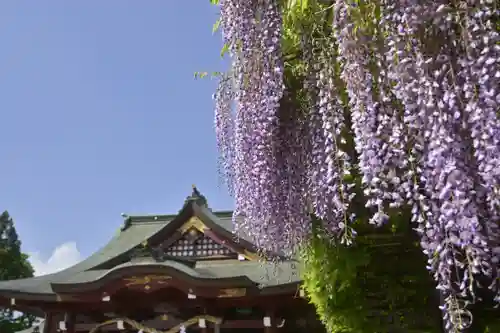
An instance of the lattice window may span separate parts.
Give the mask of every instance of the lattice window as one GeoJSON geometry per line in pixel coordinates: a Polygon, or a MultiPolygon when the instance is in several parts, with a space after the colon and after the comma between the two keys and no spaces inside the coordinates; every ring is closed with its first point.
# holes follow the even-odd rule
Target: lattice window
{"type": "Polygon", "coordinates": [[[178,240],[167,249],[166,254],[175,257],[234,257],[238,255],[232,251],[221,244],[219,244],[212,239],[203,235],[194,239],[189,239],[188,237],[184,237],[178,240]]]}

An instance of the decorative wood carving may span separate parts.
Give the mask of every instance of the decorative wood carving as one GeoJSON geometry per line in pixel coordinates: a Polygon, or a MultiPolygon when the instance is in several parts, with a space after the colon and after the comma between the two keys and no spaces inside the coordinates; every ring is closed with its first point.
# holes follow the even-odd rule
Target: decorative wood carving
{"type": "Polygon", "coordinates": [[[143,276],[133,276],[129,278],[124,279],[125,286],[131,288],[140,288],[146,291],[150,291],[151,289],[155,289],[169,283],[168,282],[172,277],[165,275],[147,275],[143,276]]]}
{"type": "Polygon", "coordinates": [[[244,288],[231,288],[229,289],[222,289],[217,297],[220,298],[225,298],[244,297],[246,294],[246,289],[244,288]]]}
{"type": "Polygon", "coordinates": [[[246,259],[250,260],[259,261],[261,259],[257,254],[247,251],[249,250],[244,250],[242,254],[246,259]]]}
{"type": "Polygon", "coordinates": [[[152,246],[146,242],[144,242],[130,253],[130,259],[146,257],[153,258],[158,261],[164,261],[172,258],[189,259],[236,259],[240,255],[249,260],[260,260],[257,255],[246,250],[241,253],[237,252],[229,244],[225,246],[225,241],[217,237],[197,216],[191,218],[177,230],[178,234],[183,235],[172,244],[173,239],[166,240],[165,243],[152,246]]]}
{"type": "Polygon", "coordinates": [[[166,249],[165,254],[172,257],[191,258],[229,258],[234,259],[237,257],[237,253],[218,243],[211,238],[197,231],[196,229],[192,228],[173,244],[166,249]]]}
{"type": "Polygon", "coordinates": [[[177,230],[179,231],[183,234],[192,228],[194,228],[200,232],[202,232],[208,228],[198,217],[194,216],[193,216],[177,230]]]}

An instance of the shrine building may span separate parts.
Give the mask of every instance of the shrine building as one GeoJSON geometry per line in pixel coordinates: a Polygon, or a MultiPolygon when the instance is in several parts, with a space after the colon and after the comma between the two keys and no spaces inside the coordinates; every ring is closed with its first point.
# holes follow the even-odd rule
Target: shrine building
{"type": "Polygon", "coordinates": [[[179,213],[175,215],[124,216],[124,223],[119,232],[109,243],[85,260],[60,272],[37,277],[0,282],[0,307],[31,314],[44,319],[40,324],[21,333],[74,333],[78,332],[93,333],[103,332],[140,333],[176,332],[227,333],[237,330],[247,332],[281,332],[285,333],[313,331],[324,332],[324,328],[317,320],[314,307],[308,304],[299,288],[300,278],[298,263],[292,260],[283,260],[278,263],[265,263],[248,237],[234,235],[231,212],[211,212],[203,195],[193,186],[193,194],[188,197],[179,213]]]}

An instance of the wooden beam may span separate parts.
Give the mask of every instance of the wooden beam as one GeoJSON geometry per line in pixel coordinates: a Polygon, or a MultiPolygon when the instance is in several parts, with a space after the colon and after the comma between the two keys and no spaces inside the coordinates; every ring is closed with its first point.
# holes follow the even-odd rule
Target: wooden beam
{"type": "MultiPolygon", "coordinates": [[[[36,309],[42,309],[46,312],[84,312],[89,309],[93,309],[104,312],[111,312],[116,308],[117,304],[129,303],[126,307],[133,308],[137,306],[149,305],[153,303],[166,302],[173,305],[178,308],[190,307],[208,307],[205,303],[209,301],[212,306],[216,306],[222,308],[231,308],[235,306],[251,306],[268,305],[272,302],[281,307],[285,306],[295,308],[301,304],[307,304],[307,300],[295,298],[293,293],[285,295],[254,295],[248,294],[244,297],[217,298],[220,287],[216,287],[212,293],[212,297],[199,297],[195,300],[189,300],[185,294],[178,297],[168,298],[171,293],[168,291],[150,294],[139,294],[131,296],[133,302],[125,302],[129,295],[120,296],[108,302],[102,301],[102,297],[95,297],[91,299],[85,299],[85,295],[80,295],[82,299],[74,299],[70,301],[48,301],[20,299],[16,299],[16,305],[10,305],[10,300],[0,297],[0,306],[27,313],[33,312],[36,309]]],[[[39,317],[44,313],[38,313],[39,317]]]]}

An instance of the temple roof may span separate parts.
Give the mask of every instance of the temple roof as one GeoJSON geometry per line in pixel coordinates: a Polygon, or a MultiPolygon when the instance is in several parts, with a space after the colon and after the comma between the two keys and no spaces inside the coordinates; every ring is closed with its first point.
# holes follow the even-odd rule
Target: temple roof
{"type": "Polygon", "coordinates": [[[263,264],[259,261],[254,247],[247,238],[234,240],[231,212],[213,212],[209,209],[205,198],[194,187],[192,196],[187,198],[180,212],[174,215],[125,216],[125,223],[118,234],[114,237],[102,248],[83,261],[62,271],[52,274],[37,277],[0,282],[0,297],[32,300],[43,300],[52,301],[57,299],[57,294],[77,290],[93,290],[100,282],[126,275],[131,269],[145,271],[170,271],[183,280],[188,280],[195,284],[212,283],[217,280],[245,284],[253,284],[264,291],[269,288],[298,282],[299,278],[295,266],[295,262],[285,261],[278,264],[263,264]],[[196,233],[200,243],[198,248],[217,248],[217,250],[203,250],[204,258],[184,258],[189,252],[185,250],[176,252],[176,243],[189,244],[181,238],[196,233]],[[145,249],[159,244],[168,249],[175,248],[160,258],[149,252],[137,254],[138,249],[145,249]],[[229,256],[238,254],[254,260],[239,260],[229,256]],[[204,254],[214,252],[214,256],[204,254]]]}

